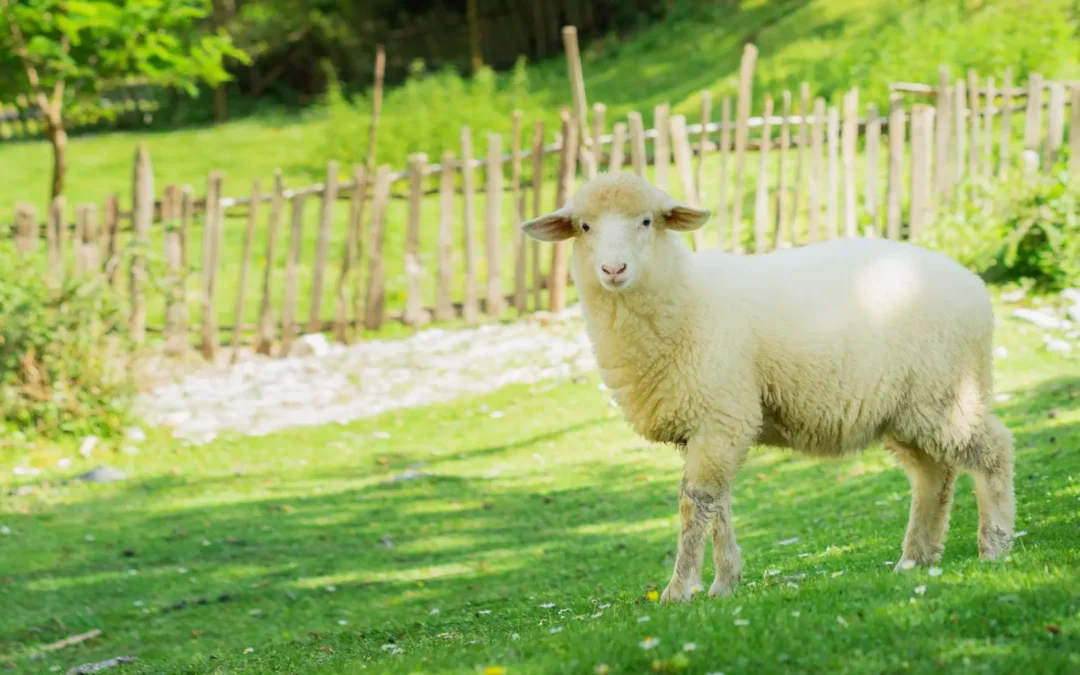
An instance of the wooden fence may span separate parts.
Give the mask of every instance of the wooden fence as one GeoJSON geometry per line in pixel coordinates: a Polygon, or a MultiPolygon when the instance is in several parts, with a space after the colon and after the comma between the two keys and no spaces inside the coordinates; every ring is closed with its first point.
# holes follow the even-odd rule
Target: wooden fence
{"type": "MultiPolygon", "coordinates": [[[[562,111],[561,126],[552,143],[542,121],[533,125],[530,141],[520,112],[513,115],[508,152],[501,134],[488,134],[485,154],[476,155],[471,129],[462,128],[459,157],[448,150],[434,163],[423,153],[410,156],[406,168],[355,166],[345,180],[337,163],[330,162],[323,183],[287,189],[279,172],[267,186],[258,180],[244,196],[225,196],[225,176],[215,171],[208,176],[205,195],[197,197],[190,186],[166,185],[157,198],[151,159],[141,145],[135,157],[132,207],[124,211],[115,196],[98,205],[79,205],[69,225],[63,199],[53,202],[45,219],[49,274],[60,280],[72,265],[76,274],[103,273],[109,283],[119,284],[122,260],[126,260],[131,334],[140,343],[149,331],[162,332],[169,352],[185,351],[192,343],[191,304],[198,311],[198,346],[208,359],[218,355],[223,337],[238,350],[245,337],[260,353],[287,354],[300,332],[331,331],[343,343],[395,320],[414,326],[460,318],[468,323],[544,309],[558,311],[567,304],[567,245],[544,247],[522,235],[520,223],[563,204],[579,179],[605,171],[632,170],[693,204],[709,206],[715,213],[710,235],[725,251],[758,253],[845,236],[917,237],[943,209],[986,197],[987,180],[1052,170],[1065,152],[1066,108],[1069,112],[1068,169],[1080,178],[1080,84],[1048,81],[1033,73],[1024,87],[1016,87],[1008,69],[999,81],[970,72],[953,83],[944,69],[937,85],[895,84],[889,111],[860,105],[857,88],[846,93],[840,106],[828,106],[804,84],[797,93],[751,100],[757,48],[745,45],[736,99],[722,99],[716,122],[709,92],[702,92],[699,122],[691,123],[662,103],[654,111],[655,128],[644,129],[641,113],[633,111],[607,129],[603,104],[587,105],[574,28],[564,28],[573,106],[562,111]],[[389,234],[403,233],[404,301],[399,312],[388,311],[386,241],[389,234]],[[306,317],[299,316],[305,203],[317,200],[319,210],[306,317]],[[226,222],[234,217],[245,220],[233,296],[223,298],[222,270],[233,263],[223,256],[226,222]],[[154,239],[163,242],[163,270],[153,281],[162,292],[148,295],[148,248],[154,239]],[[196,228],[201,232],[198,302],[189,301],[196,228]],[[504,198],[508,198],[513,240],[504,245],[504,198]],[[407,205],[403,222],[392,222],[387,213],[395,201],[407,205]],[[437,218],[425,229],[426,197],[436,198],[437,218]],[[160,303],[161,324],[148,325],[148,303],[160,303]],[[344,230],[333,227],[340,202],[348,202],[344,230]],[[257,321],[243,321],[248,303],[257,303],[257,321]],[[219,325],[222,303],[229,304],[231,324],[219,325]],[[907,96],[932,96],[934,103],[904,103],[907,96]],[[285,247],[283,288],[274,284],[285,247]],[[718,164],[716,179],[707,180],[706,164],[718,164]],[[543,179],[553,168],[556,180],[553,193],[543,179]],[[330,259],[331,242],[338,241],[339,258],[330,259]],[[254,269],[253,258],[261,251],[262,269],[254,269]],[[484,184],[477,184],[476,169],[483,169],[484,184]],[[323,302],[332,283],[333,303],[323,302]]],[[[15,246],[27,256],[39,249],[39,220],[31,205],[16,207],[15,246]]],[[[705,231],[689,237],[695,249],[705,246],[705,231]]]]}

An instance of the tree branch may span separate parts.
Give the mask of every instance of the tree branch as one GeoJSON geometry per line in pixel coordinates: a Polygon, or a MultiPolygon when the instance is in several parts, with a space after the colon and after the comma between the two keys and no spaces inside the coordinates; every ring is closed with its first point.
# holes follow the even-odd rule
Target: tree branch
{"type": "MultiPolygon", "coordinates": [[[[62,106],[65,84],[65,77],[58,77],[53,89],[53,104],[55,111],[59,111],[62,106]]],[[[62,50],[66,57],[70,52],[70,40],[67,35],[63,35],[61,39],[62,50]]]]}
{"type": "Polygon", "coordinates": [[[42,87],[37,71],[26,50],[26,44],[20,29],[17,24],[11,10],[9,0],[0,0],[0,6],[3,10],[8,24],[8,28],[13,40],[13,48],[23,65],[32,89],[38,100],[38,104],[47,117],[50,110],[49,100],[42,87]]]}

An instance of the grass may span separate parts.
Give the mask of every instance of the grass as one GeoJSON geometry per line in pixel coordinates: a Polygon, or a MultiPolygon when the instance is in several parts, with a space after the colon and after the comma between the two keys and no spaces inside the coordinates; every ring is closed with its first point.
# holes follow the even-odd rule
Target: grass
{"type": "MultiPolygon", "coordinates": [[[[1075,672],[1080,666],[1080,553],[1076,546],[1080,492],[1080,406],[1080,363],[1044,352],[1037,330],[1005,320],[997,338],[1010,354],[998,363],[996,391],[1011,395],[997,409],[1017,437],[1018,529],[1027,531],[1007,560],[991,564],[976,560],[976,510],[970,478],[960,479],[941,577],[918,570],[897,576],[884,563],[897,558],[907,517],[909,487],[903,474],[881,450],[830,463],[765,448],[755,450],[736,482],[733,511],[747,567],[735,597],[666,608],[646,598],[669,579],[677,529],[675,499],[681,465],[674,451],[637,440],[607,401],[596,380],[510,387],[490,396],[395,413],[353,424],[289,431],[262,438],[223,438],[210,445],[190,448],[154,432],[136,456],[104,447],[101,459],[130,473],[128,481],[101,486],[65,482],[54,461],[73,449],[44,445],[10,453],[4,465],[42,467],[43,478],[0,502],[1,539],[0,662],[34,673],[127,654],[141,659],[122,672],[473,672],[500,665],[508,672],[585,673],[604,663],[613,673],[686,668],[688,672],[1075,672]],[[104,630],[100,638],[30,661],[30,655],[58,638],[95,628],[104,630]],[[389,482],[419,461],[428,477],[389,482]],[[660,638],[652,650],[639,646],[648,637],[660,638]]],[[[5,471],[0,488],[13,492],[20,479],[5,471]]]]}

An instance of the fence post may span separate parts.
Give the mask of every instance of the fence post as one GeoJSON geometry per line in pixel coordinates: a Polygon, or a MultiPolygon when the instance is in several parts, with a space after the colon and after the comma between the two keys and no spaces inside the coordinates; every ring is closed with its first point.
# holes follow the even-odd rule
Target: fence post
{"type": "MultiPolygon", "coordinates": [[[[1028,93],[1026,105],[1023,146],[1025,150],[1034,153],[1038,153],[1041,131],[1042,87],[1042,76],[1038,73],[1030,73],[1028,80],[1028,93]]],[[[1030,175],[1034,164],[1026,160],[1023,165],[1025,175],[1030,175]]]]}
{"type": "Polygon", "coordinates": [[[115,193],[106,197],[103,216],[103,228],[107,233],[106,260],[106,267],[107,281],[110,286],[115,286],[119,273],[120,262],[119,257],[119,208],[118,197],[115,193]]]}
{"type": "Polygon", "coordinates": [[[502,160],[502,136],[496,132],[488,135],[488,150],[486,178],[487,182],[486,211],[486,228],[487,288],[486,311],[489,316],[499,317],[505,312],[505,298],[502,290],[500,229],[503,182],[502,160]]]}
{"type": "Polygon", "coordinates": [[[998,177],[1003,179],[1008,170],[1011,148],[1011,139],[1012,101],[1013,79],[1011,67],[1007,67],[1004,72],[1002,96],[1002,112],[1001,135],[999,145],[998,168],[998,177]]]}
{"type": "Polygon", "coordinates": [[[864,189],[865,193],[865,209],[870,222],[870,227],[877,235],[879,224],[879,185],[878,181],[881,119],[880,120],[877,104],[870,104],[867,109],[866,142],[866,176],[864,189]]]}
{"type": "Polygon", "coordinates": [[[465,289],[463,309],[463,317],[466,323],[471,324],[476,323],[479,317],[479,305],[476,272],[476,264],[477,254],[474,228],[475,224],[475,194],[472,139],[470,127],[464,126],[461,131],[462,175],[463,193],[463,229],[465,256],[465,289]]]}
{"type": "Polygon", "coordinates": [[[97,204],[90,203],[80,207],[83,224],[81,229],[83,238],[79,245],[82,259],[82,272],[96,275],[99,271],[100,261],[98,217],[97,204]]]}
{"type": "Polygon", "coordinates": [[[276,255],[276,240],[284,206],[284,185],[280,169],[274,169],[274,184],[270,215],[268,225],[265,255],[265,263],[262,283],[261,302],[258,331],[259,335],[256,351],[261,354],[266,355],[270,354],[275,335],[272,302],[272,273],[275,265],[276,255]]]}
{"type": "Polygon", "coordinates": [[[993,133],[993,122],[996,110],[996,83],[994,77],[988,77],[986,84],[983,111],[984,116],[983,151],[981,174],[988,179],[992,175],[993,151],[994,138],[993,133]]]}
{"type": "Polygon", "coordinates": [[[259,180],[253,181],[248,215],[243,243],[240,276],[239,276],[231,340],[232,346],[231,363],[237,363],[241,342],[241,329],[243,322],[243,313],[246,295],[246,289],[258,212],[258,208],[261,198],[261,193],[259,180]]]}
{"type": "Polygon", "coordinates": [[[627,128],[626,123],[618,122],[614,125],[608,170],[611,174],[621,172],[624,159],[627,128]]]}
{"type": "Polygon", "coordinates": [[[134,236],[136,247],[132,260],[130,270],[131,311],[129,325],[131,336],[135,343],[140,345],[145,341],[146,321],[145,291],[144,287],[147,277],[146,252],[149,242],[149,235],[154,213],[154,184],[150,157],[144,145],[139,144],[136,154],[134,172],[133,203],[133,214],[134,236]]]}
{"type": "Polygon", "coordinates": [[[335,290],[335,338],[339,343],[349,344],[349,327],[348,316],[349,312],[348,291],[350,277],[358,275],[360,256],[358,249],[361,238],[362,216],[366,190],[366,172],[363,164],[354,164],[352,175],[352,189],[345,244],[335,290]]]}
{"type": "Polygon", "coordinates": [[[321,331],[321,309],[328,251],[332,234],[333,214],[337,199],[338,189],[338,162],[330,161],[327,165],[326,178],[322,194],[315,264],[312,273],[312,287],[309,317],[306,330],[309,334],[321,331]]]}
{"type": "Polygon", "coordinates": [[[895,94],[891,99],[888,131],[889,137],[889,157],[886,204],[886,235],[889,239],[898,240],[900,236],[902,205],[902,194],[906,117],[899,94],[895,94]]]}
{"type": "Polygon", "coordinates": [[[969,69],[967,73],[967,85],[969,100],[968,122],[969,130],[968,159],[968,174],[974,179],[980,174],[978,163],[979,159],[980,129],[980,104],[978,75],[974,69],[969,69]]]}
{"type": "Polygon", "coordinates": [[[605,121],[606,106],[600,102],[593,105],[593,130],[591,142],[593,150],[592,153],[591,173],[590,177],[594,177],[599,171],[602,155],[602,146],[600,143],[600,138],[603,133],[605,121]]]}
{"type": "Polygon", "coordinates": [[[595,160],[590,152],[592,144],[589,135],[587,116],[588,112],[585,88],[577,37],[577,31],[575,26],[563,26],[562,33],[571,87],[573,110],[573,121],[575,126],[576,136],[580,140],[579,149],[582,166],[589,178],[595,174],[595,160]]]}
{"type": "Polygon", "coordinates": [[[694,182],[698,192],[699,205],[705,201],[706,193],[704,178],[704,165],[708,153],[709,137],[708,126],[711,120],[712,100],[711,93],[705,89],[701,94],[701,129],[698,141],[698,155],[695,167],[694,182]]]}
{"type": "Polygon", "coordinates": [[[219,344],[218,327],[216,309],[217,279],[219,260],[219,232],[222,228],[223,213],[220,202],[222,191],[223,174],[219,171],[214,171],[209,175],[204,220],[202,263],[203,270],[201,324],[201,350],[204,357],[211,360],[216,357],[219,344]]]}
{"type": "Polygon", "coordinates": [[[754,252],[759,254],[764,252],[766,248],[766,232],[769,224],[768,167],[768,155],[771,144],[771,119],[773,112],[773,100],[771,95],[766,95],[764,101],[763,125],[761,132],[754,215],[754,252]]]}
{"type": "Polygon", "coordinates": [[[843,98],[842,154],[843,168],[843,198],[844,202],[843,233],[845,237],[852,237],[857,234],[858,222],[857,214],[856,159],[858,132],[858,88],[852,88],[843,98]]]}
{"type": "Polygon", "coordinates": [[[943,65],[939,67],[939,83],[936,90],[938,115],[941,122],[935,127],[935,175],[934,192],[935,198],[940,204],[948,201],[953,181],[953,172],[950,163],[949,146],[952,114],[951,110],[952,104],[951,97],[950,76],[948,68],[943,65]]]}
{"type": "Polygon", "coordinates": [[[1063,143],[1066,99],[1064,85],[1059,82],[1052,82],[1049,87],[1047,134],[1043,148],[1043,172],[1047,174],[1052,173],[1063,143]]]}
{"type": "MultiPolygon", "coordinates": [[[[953,177],[954,199],[958,209],[962,207],[963,199],[963,180],[966,173],[966,159],[967,129],[966,116],[968,112],[968,101],[965,82],[962,78],[958,78],[955,83],[953,94],[951,99],[954,129],[953,158],[953,177]]],[[[911,124],[914,129],[915,116],[913,110],[911,124]]],[[[942,124],[948,124],[948,120],[942,120],[942,124]]]]}
{"type": "MultiPolygon", "coordinates": [[[[684,197],[691,206],[696,207],[700,206],[700,200],[697,186],[694,180],[692,165],[692,151],[690,147],[685,116],[681,115],[676,115],[669,118],[671,140],[677,169],[683,186],[684,197]]],[[[703,236],[700,228],[690,232],[694,250],[703,250],[703,236]]]]}
{"type": "Polygon", "coordinates": [[[810,167],[808,179],[808,241],[812,244],[820,240],[820,234],[822,178],[824,173],[824,159],[823,155],[825,112],[825,102],[823,98],[819,97],[815,99],[813,113],[813,124],[811,132],[811,144],[810,167]]]}
{"type": "Polygon", "coordinates": [[[809,143],[808,120],[810,113],[810,95],[809,84],[805,81],[800,84],[800,119],[797,143],[797,156],[794,182],[792,188],[792,195],[790,211],[790,232],[792,245],[797,244],[796,225],[799,206],[799,195],[806,187],[807,163],[807,155],[809,143]]]}
{"type": "Polygon", "coordinates": [[[656,132],[656,137],[654,143],[654,183],[664,191],[670,191],[669,171],[671,160],[671,152],[669,132],[670,114],[670,106],[666,103],[654,106],[654,124],[656,132]]]}
{"type": "Polygon", "coordinates": [[[738,96],[736,110],[735,159],[735,183],[734,198],[731,222],[732,244],[732,251],[736,253],[742,252],[741,239],[743,200],[743,182],[745,167],[745,156],[748,144],[748,123],[752,102],[752,90],[753,78],[758,52],[754,44],[745,44],[740,65],[738,96]]]}
{"type": "Polygon", "coordinates": [[[297,324],[297,304],[299,277],[299,266],[303,236],[303,210],[305,198],[305,193],[297,192],[292,197],[290,233],[289,248],[286,261],[286,274],[282,313],[282,324],[281,328],[282,338],[281,349],[279,356],[284,357],[288,356],[296,334],[297,324]]]}
{"type": "MultiPolygon", "coordinates": [[[[537,121],[534,128],[533,145],[533,168],[532,179],[533,201],[533,218],[543,215],[542,199],[544,166],[544,121],[537,121]]],[[[534,311],[539,311],[542,306],[541,288],[543,279],[541,270],[539,241],[530,238],[530,246],[532,265],[534,311]]]]}
{"type": "Polygon", "coordinates": [[[635,111],[628,112],[628,119],[630,130],[630,141],[632,168],[635,174],[640,177],[644,177],[647,163],[643,123],[640,113],[635,111]]]}
{"type": "Polygon", "coordinates": [[[422,209],[424,198],[424,174],[428,157],[423,153],[415,153],[408,158],[409,204],[405,248],[405,269],[407,281],[406,304],[404,315],[404,324],[414,327],[425,324],[425,312],[422,291],[422,279],[423,271],[420,256],[420,232],[422,221],[422,209]]]}
{"type": "Polygon", "coordinates": [[[18,203],[16,207],[16,250],[23,256],[34,254],[38,248],[39,230],[36,211],[32,205],[27,203],[18,203]]]}
{"type": "MultiPolygon", "coordinates": [[[[569,112],[563,109],[562,114],[562,147],[560,157],[557,203],[559,209],[569,200],[574,182],[577,138],[576,127],[571,123],[569,112]]],[[[553,243],[552,261],[549,285],[549,309],[554,312],[561,311],[565,306],[565,297],[567,282],[567,242],[561,241],[553,243]]]]}
{"type": "Polygon", "coordinates": [[[365,308],[365,327],[370,330],[378,330],[383,322],[384,300],[384,269],[383,252],[386,212],[390,197],[390,178],[391,166],[382,164],[378,169],[375,179],[372,204],[372,216],[371,239],[368,258],[368,278],[365,308]]]}
{"type": "Polygon", "coordinates": [[[778,180],[777,184],[775,225],[772,245],[774,249],[779,249],[783,240],[789,234],[789,228],[787,208],[787,193],[786,168],[790,139],[790,121],[792,99],[790,91],[785,90],[782,95],[782,116],[780,138],[780,145],[777,163],[778,180]]]}
{"type": "MultiPolygon", "coordinates": [[[[525,197],[522,184],[522,163],[521,140],[522,114],[520,110],[514,110],[512,116],[511,145],[511,200],[513,232],[514,260],[514,305],[519,315],[527,313],[527,297],[526,282],[527,260],[526,238],[521,227],[525,219],[525,197]]],[[[603,124],[604,108],[603,104],[595,104],[594,109],[594,121],[596,125],[595,137],[599,148],[599,139],[603,124]]]]}
{"type": "Polygon", "coordinates": [[[435,321],[448,321],[454,317],[451,293],[453,281],[453,248],[452,233],[454,198],[454,169],[455,155],[449,150],[442,153],[439,189],[439,216],[437,278],[436,298],[434,316],[435,321]]]}
{"type": "Polygon", "coordinates": [[[1070,90],[1071,96],[1070,109],[1069,142],[1070,151],[1069,156],[1069,172],[1073,181],[1080,179],[1080,84],[1073,84],[1070,90]]]}
{"type": "Polygon", "coordinates": [[[909,240],[916,240],[921,233],[929,217],[931,157],[935,108],[919,104],[912,109],[912,152],[911,175],[911,191],[909,225],[909,240]]]}
{"type": "Polygon", "coordinates": [[[840,121],[839,109],[835,106],[831,106],[828,111],[827,128],[828,154],[828,165],[826,199],[826,226],[828,239],[835,239],[838,235],[838,212],[840,121]]]}
{"type": "Polygon", "coordinates": [[[50,205],[46,224],[49,259],[50,276],[54,282],[58,283],[62,281],[64,276],[64,244],[66,237],[66,228],[64,222],[65,200],[62,194],[54,197],[50,205]]]}
{"type": "Polygon", "coordinates": [[[718,238],[718,247],[722,250],[726,250],[725,239],[729,232],[729,225],[728,221],[730,213],[728,202],[729,187],[728,164],[730,153],[732,131],[731,126],[731,101],[730,97],[725,97],[721,104],[720,164],[719,168],[717,222],[718,238]]]}
{"type": "Polygon", "coordinates": [[[186,271],[182,264],[180,224],[174,217],[180,206],[176,201],[178,195],[174,186],[169,186],[164,194],[169,196],[163,198],[163,207],[168,203],[170,212],[164,223],[165,234],[164,255],[168,272],[166,284],[167,301],[164,332],[166,354],[175,355],[185,352],[188,343],[186,319],[186,271]]]}

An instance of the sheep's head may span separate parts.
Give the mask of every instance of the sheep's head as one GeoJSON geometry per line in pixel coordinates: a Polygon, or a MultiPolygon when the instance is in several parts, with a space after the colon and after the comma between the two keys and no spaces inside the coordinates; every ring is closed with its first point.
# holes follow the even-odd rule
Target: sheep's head
{"type": "Polygon", "coordinates": [[[602,174],[584,183],[563,208],[524,223],[522,227],[529,236],[542,241],[554,242],[575,238],[575,258],[582,271],[590,269],[596,274],[600,285],[608,291],[625,292],[649,275],[658,264],[657,260],[660,249],[679,233],[694,230],[703,226],[712,214],[709,210],[694,208],[678,202],[649,182],[629,172],[610,174],[602,174]]]}

